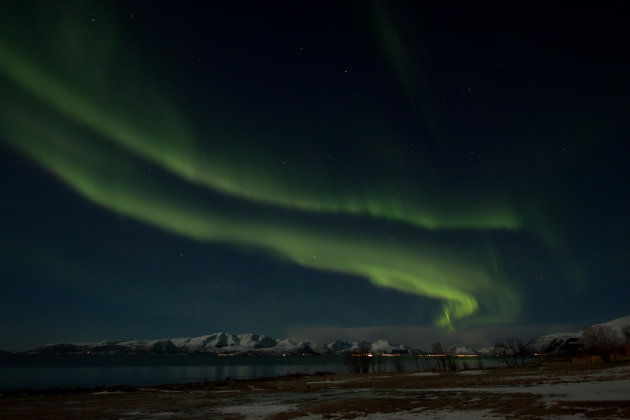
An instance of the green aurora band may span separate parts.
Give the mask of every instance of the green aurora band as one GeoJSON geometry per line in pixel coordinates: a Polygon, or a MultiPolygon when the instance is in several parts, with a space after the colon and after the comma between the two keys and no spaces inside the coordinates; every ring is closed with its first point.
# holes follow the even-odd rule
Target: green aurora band
{"type": "MultiPolygon", "coordinates": [[[[238,156],[194,152],[193,148],[208,147],[198,142],[185,123],[169,118],[173,110],[155,95],[141,95],[143,113],[129,104],[138,105],[138,99],[130,94],[126,96],[102,95],[104,85],[76,78],[71,72],[62,77],[39,60],[15,47],[3,37],[0,41],[0,84],[4,92],[0,104],[0,134],[7,143],[45,168],[87,199],[103,207],[166,231],[203,241],[222,242],[269,252],[274,256],[310,268],[362,276],[376,286],[441,300],[443,310],[435,324],[452,329],[454,321],[475,315],[469,322],[509,322],[519,312],[518,298],[489,258],[477,246],[466,249],[450,245],[440,231],[495,229],[518,229],[522,223],[506,204],[491,198],[471,202],[464,197],[450,197],[438,203],[419,192],[414,200],[399,200],[388,188],[356,191],[325,185],[331,192],[324,196],[309,184],[288,185],[262,164],[252,163],[251,168],[237,165],[238,156]],[[391,221],[402,221],[419,227],[415,239],[388,242],[368,229],[344,233],[326,226],[331,213],[349,216],[366,215],[391,221]],[[148,162],[160,165],[166,173],[149,175],[144,169],[148,162]],[[298,215],[314,219],[315,223],[305,223],[298,215]],[[200,191],[208,197],[200,201],[200,191]]],[[[111,84],[120,86],[118,91],[129,92],[139,80],[118,75],[111,84]]],[[[69,67],[86,71],[85,58],[69,55],[74,62],[69,67]]],[[[96,62],[87,66],[102,74],[96,62]]],[[[313,178],[326,176],[315,172],[313,178]]]]}
{"type": "MultiPolygon", "coordinates": [[[[195,140],[190,130],[178,121],[168,117],[173,113],[171,108],[154,100],[154,94],[150,101],[156,109],[155,115],[163,115],[160,127],[128,107],[121,111],[120,104],[129,103],[129,97],[112,100],[111,95],[105,99],[97,93],[103,90],[102,86],[78,89],[72,88],[70,83],[43,70],[44,66],[39,66],[0,43],[0,72],[27,92],[58,111],[62,115],[90,128],[108,140],[143,158],[148,159],[188,181],[204,185],[228,194],[263,203],[306,211],[337,213],[364,214],[396,221],[403,221],[428,229],[519,229],[522,222],[504,201],[492,196],[472,201],[468,196],[452,196],[446,206],[440,203],[440,191],[416,190],[402,197],[394,192],[409,189],[403,185],[388,183],[384,189],[372,184],[367,192],[353,185],[344,188],[338,179],[326,179],[326,174],[318,173],[288,177],[263,161],[250,161],[247,169],[234,164],[240,156],[226,156],[222,150],[203,150],[204,145],[195,140]],[[324,188],[317,187],[324,180],[324,188]]],[[[140,108],[146,108],[148,103],[143,103],[140,108]]],[[[131,91],[134,83],[128,82],[131,91]]],[[[86,66],[77,64],[76,69],[86,66]]]]}
{"type": "Polygon", "coordinates": [[[165,187],[165,182],[149,175],[117,150],[113,150],[104,142],[84,140],[90,133],[82,133],[65,121],[54,121],[54,115],[27,116],[26,110],[14,107],[12,112],[3,103],[1,123],[4,128],[11,127],[8,137],[12,145],[38,162],[88,199],[106,208],[165,230],[199,240],[225,242],[274,251],[279,258],[286,258],[295,263],[320,270],[327,270],[363,276],[377,286],[393,288],[400,291],[444,300],[444,312],[438,321],[439,326],[450,327],[453,320],[469,316],[479,309],[480,303],[475,296],[483,297],[484,312],[494,314],[504,320],[510,319],[517,313],[518,303],[514,293],[476,263],[474,255],[463,256],[461,251],[433,247],[430,238],[420,243],[384,243],[380,235],[360,234],[349,235],[287,220],[281,214],[267,213],[240,210],[238,205],[217,208],[210,203],[203,203],[177,189],[176,184],[171,188],[165,187]]]}

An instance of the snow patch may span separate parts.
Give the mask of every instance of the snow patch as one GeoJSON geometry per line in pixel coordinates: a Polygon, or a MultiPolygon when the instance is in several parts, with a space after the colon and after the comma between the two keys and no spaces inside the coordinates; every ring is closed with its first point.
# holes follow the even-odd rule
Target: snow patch
{"type": "Polygon", "coordinates": [[[439,375],[439,373],[437,372],[420,372],[416,373],[410,374],[410,376],[432,376],[439,375]]]}
{"type": "Polygon", "coordinates": [[[259,404],[248,404],[225,407],[220,408],[219,411],[224,414],[231,414],[242,415],[252,419],[257,418],[268,418],[273,415],[296,409],[298,406],[291,404],[261,403],[259,404]]]}
{"type": "Polygon", "coordinates": [[[117,394],[121,394],[124,392],[120,391],[100,391],[98,392],[94,392],[90,394],[93,395],[102,395],[117,394]]]}
{"type": "Polygon", "coordinates": [[[460,375],[479,375],[488,373],[487,371],[483,370],[466,370],[462,371],[458,371],[457,374],[460,375]]]}
{"type": "Polygon", "coordinates": [[[630,380],[615,380],[611,381],[585,382],[567,383],[545,384],[529,386],[499,386],[495,387],[455,388],[446,388],[424,389],[428,392],[463,392],[510,393],[524,393],[545,395],[545,400],[554,402],[557,401],[630,401],[630,380]]]}

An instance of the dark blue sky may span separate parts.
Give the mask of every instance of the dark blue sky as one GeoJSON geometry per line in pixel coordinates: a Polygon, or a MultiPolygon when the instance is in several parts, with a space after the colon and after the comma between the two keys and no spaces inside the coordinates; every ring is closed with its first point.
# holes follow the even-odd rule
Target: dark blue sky
{"type": "Polygon", "coordinates": [[[201,7],[179,2],[68,3],[61,7],[29,2],[0,8],[0,170],[2,174],[0,286],[0,349],[25,349],[49,342],[192,336],[219,331],[250,332],[323,340],[384,338],[419,346],[440,340],[481,344],[518,332],[525,338],[563,328],[574,329],[628,314],[630,233],[628,217],[629,96],[627,31],[623,14],[615,9],[520,11],[485,8],[442,10],[394,2],[280,3],[232,2],[201,7]]]}

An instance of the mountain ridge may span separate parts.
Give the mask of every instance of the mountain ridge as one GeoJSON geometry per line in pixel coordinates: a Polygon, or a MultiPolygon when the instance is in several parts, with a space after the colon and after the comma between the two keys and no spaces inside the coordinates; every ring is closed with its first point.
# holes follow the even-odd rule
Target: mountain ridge
{"type": "MultiPolygon", "coordinates": [[[[558,354],[570,352],[579,348],[582,331],[578,332],[549,334],[531,340],[527,345],[532,353],[543,354],[558,354]]],[[[621,317],[602,323],[592,325],[595,326],[607,326],[612,328],[622,340],[624,338],[621,330],[623,326],[630,325],[630,315],[621,317]]]]}
{"type": "MultiPolygon", "coordinates": [[[[360,349],[364,349],[374,354],[426,354],[427,352],[401,344],[391,344],[388,340],[364,341],[351,341],[336,340],[326,344],[320,344],[309,341],[295,341],[289,338],[279,339],[263,334],[244,333],[240,334],[219,332],[195,337],[185,337],[150,340],[132,340],[106,341],[95,343],[57,343],[45,345],[29,351],[18,352],[22,354],[190,354],[227,355],[337,355],[360,349]]],[[[529,341],[528,346],[532,353],[547,354],[559,354],[573,350],[580,345],[581,331],[570,333],[559,333],[544,335],[529,341]]],[[[448,354],[478,354],[486,356],[493,354],[492,346],[476,347],[458,345],[447,348],[448,354]]],[[[630,315],[605,322],[593,326],[610,326],[622,338],[621,328],[625,325],[630,325],[630,315]]]]}
{"type": "Polygon", "coordinates": [[[415,352],[416,350],[404,345],[392,345],[388,340],[378,340],[371,343],[365,341],[349,342],[337,340],[325,345],[314,343],[310,341],[295,342],[289,338],[280,340],[263,334],[237,334],[221,332],[195,337],[186,337],[152,340],[135,340],[109,341],[94,343],[58,343],[41,346],[33,350],[21,352],[27,354],[134,354],[139,353],[170,354],[251,355],[327,355],[342,354],[349,350],[366,349],[374,354],[390,353],[394,352],[404,354],[415,352]]]}

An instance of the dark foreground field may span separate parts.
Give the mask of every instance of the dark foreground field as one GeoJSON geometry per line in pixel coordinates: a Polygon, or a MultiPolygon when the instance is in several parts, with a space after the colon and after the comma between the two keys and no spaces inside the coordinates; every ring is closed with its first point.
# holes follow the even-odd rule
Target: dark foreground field
{"type": "Polygon", "coordinates": [[[115,388],[84,390],[61,390],[5,392],[0,398],[0,419],[27,418],[145,419],[192,418],[268,418],[281,419],[298,418],[315,419],[338,418],[400,419],[409,418],[480,418],[484,417],[517,418],[630,418],[630,362],[616,364],[553,363],[517,368],[497,368],[438,373],[434,372],[356,375],[338,375],[292,376],[266,379],[190,384],[181,384],[139,388],[115,388]]]}

